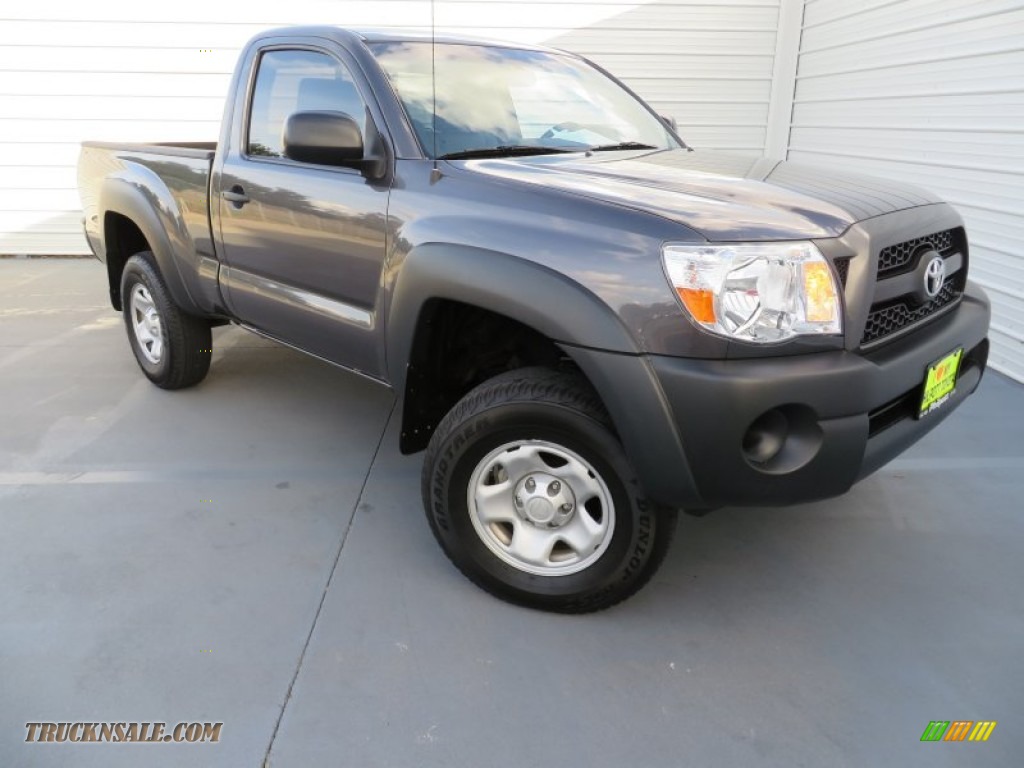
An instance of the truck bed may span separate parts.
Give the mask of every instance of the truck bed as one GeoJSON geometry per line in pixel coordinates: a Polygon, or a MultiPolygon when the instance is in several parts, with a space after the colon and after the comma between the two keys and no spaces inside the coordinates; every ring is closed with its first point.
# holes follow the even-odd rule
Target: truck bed
{"type": "MultiPolygon", "coordinates": [[[[82,144],[78,166],[78,184],[83,207],[85,234],[91,250],[102,261],[107,262],[109,245],[103,234],[111,216],[122,216],[138,225],[157,257],[180,282],[190,298],[207,307],[215,294],[216,256],[210,229],[209,206],[210,174],[217,146],[216,142],[144,143],[88,142],[82,144]],[[148,224],[140,211],[154,211],[163,221],[153,220],[148,224]],[[159,232],[165,232],[173,241],[162,242],[159,232]]],[[[116,285],[111,285],[112,300],[117,306],[116,285]]]]}
{"type": "Polygon", "coordinates": [[[183,157],[212,159],[217,147],[217,142],[167,142],[145,143],[141,142],[132,143],[89,141],[82,142],[82,148],[93,148],[109,150],[135,152],[183,157]]]}

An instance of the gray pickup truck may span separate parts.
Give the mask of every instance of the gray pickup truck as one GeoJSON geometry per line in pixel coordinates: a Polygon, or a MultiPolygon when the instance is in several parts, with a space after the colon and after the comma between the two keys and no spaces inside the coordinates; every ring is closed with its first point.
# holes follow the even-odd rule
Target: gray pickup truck
{"type": "Polygon", "coordinates": [[[509,601],[561,612],[597,611],[630,596],[650,579],[667,552],[679,509],[698,514],[726,505],[784,505],[840,495],[926,434],[977,388],[987,362],[989,305],[984,293],[968,281],[969,244],[960,216],[936,196],[904,184],[773,161],[694,151],[634,93],[593,63],[566,52],[482,41],[350,31],[327,26],[274,30],[254,38],[242,53],[228,97],[218,144],[84,144],[78,167],[88,243],[106,267],[112,306],[123,313],[130,345],[143,373],[160,388],[175,389],[198,384],[210,369],[211,326],[232,322],[379,382],[400,397],[401,452],[426,451],[421,490],[431,530],[452,562],[476,584],[509,601]]]}

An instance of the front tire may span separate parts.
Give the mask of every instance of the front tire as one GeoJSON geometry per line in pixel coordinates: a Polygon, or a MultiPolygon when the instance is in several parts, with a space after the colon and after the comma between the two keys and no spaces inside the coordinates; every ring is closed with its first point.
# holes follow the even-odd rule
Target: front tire
{"type": "Polygon", "coordinates": [[[208,321],[185,313],[173,302],[161,276],[155,267],[152,252],[137,253],[126,262],[121,281],[121,297],[124,319],[131,347],[139,366],[150,381],[164,389],[179,389],[196,385],[207,375],[210,366],[212,347],[211,325],[208,321]]]}
{"type": "Polygon", "coordinates": [[[542,368],[528,368],[503,374],[486,382],[467,394],[443,420],[431,438],[424,463],[422,483],[423,499],[431,529],[449,559],[474,583],[502,599],[535,608],[566,613],[582,613],[604,609],[631,596],[651,578],[665,557],[675,526],[677,513],[646,499],[595,392],[582,377],[542,368]]]}

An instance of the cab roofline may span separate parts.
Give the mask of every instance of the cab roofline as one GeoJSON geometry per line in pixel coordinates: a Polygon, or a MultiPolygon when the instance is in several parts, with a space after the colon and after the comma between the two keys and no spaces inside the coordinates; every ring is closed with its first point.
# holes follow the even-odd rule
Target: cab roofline
{"type": "Polygon", "coordinates": [[[420,29],[395,29],[351,28],[329,25],[279,27],[259,34],[256,39],[263,39],[277,37],[320,37],[342,42],[358,41],[367,44],[395,42],[435,42],[439,44],[480,45],[576,56],[563,50],[541,45],[516,42],[464,35],[439,34],[434,38],[428,30],[420,29]]]}

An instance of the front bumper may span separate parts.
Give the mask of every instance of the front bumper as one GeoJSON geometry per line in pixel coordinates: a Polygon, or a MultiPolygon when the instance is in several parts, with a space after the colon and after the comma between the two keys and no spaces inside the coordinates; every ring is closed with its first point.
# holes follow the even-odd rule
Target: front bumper
{"type": "MultiPolygon", "coordinates": [[[[987,362],[990,307],[984,292],[970,283],[958,307],[919,330],[867,354],[837,351],[778,358],[743,360],[696,360],[652,355],[649,360],[670,409],[695,488],[683,498],[660,500],[693,508],[695,496],[705,508],[732,505],[783,505],[837,496],[911,446],[946,417],[978,387],[987,362]],[[965,349],[955,392],[943,407],[919,420],[915,417],[927,366],[960,346],[965,349]],[[766,461],[757,450],[763,439],[783,446],[766,461]]],[[[644,467],[641,475],[679,472],[668,460],[662,468],[644,467]]]]}

